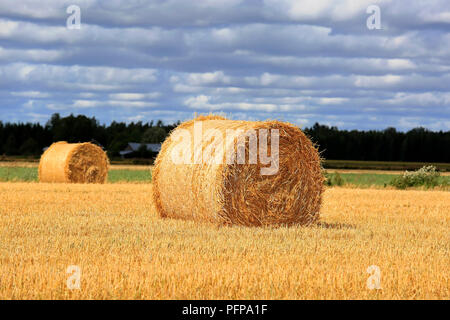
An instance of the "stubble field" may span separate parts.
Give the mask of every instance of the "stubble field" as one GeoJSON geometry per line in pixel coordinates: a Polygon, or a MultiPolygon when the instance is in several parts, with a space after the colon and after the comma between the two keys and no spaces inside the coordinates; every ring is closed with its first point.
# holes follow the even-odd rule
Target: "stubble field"
{"type": "Polygon", "coordinates": [[[450,193],[444,191],[390,190],[331,188],[325,191],[321,223],[310,227],[270,228],[217,227],[185,221],[158,218],[151,200],[152,185],[148,183],[131,184],[77,185],[0,182],[0,299],[271,299],[450,299],[449,265],[450,261],[450,193]],[[373,264],[381,270],[380,289],[369,290],[367,286],[367,268],[373,264]],[[67,286],[67,279],[72,275],[65,272],[73,264],[81,269],[81,289],[71,290],[67,286]]]}

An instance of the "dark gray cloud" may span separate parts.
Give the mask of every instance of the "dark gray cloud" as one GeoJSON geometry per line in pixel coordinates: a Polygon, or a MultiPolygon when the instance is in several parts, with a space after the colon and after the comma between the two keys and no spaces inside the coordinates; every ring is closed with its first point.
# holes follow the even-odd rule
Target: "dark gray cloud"
{"type": "Polygon", "coordinates": [[[190,2],[179,0],[160,1],[126,0],[97,1],[93,0],[65,1],[3,0],[0,4],[0,108],[2,121],[45,121],[54,111],[62,114],[79,113],[95,116],[103,122],[149,120],[159,118],[169,122],[189,118],[196,112],[222,112],[233,118],[252,119],[279,118],[308,127],[316,121],[348,128],[383,128],[389,126],[405,129],[421,125],[437,130],[450,128],[450,6],[446,0],[425,2],[348,0],[344,1],[318,0],[313,1],[285,0],[219,1],[209,0],[190,2]],[[66,7],[74,4],[81,8],[81,30],[66,29],[66,7]],[[381,9],[381,30],[370,30],[366,27],[367,7],[376,3],[381,9]]]}

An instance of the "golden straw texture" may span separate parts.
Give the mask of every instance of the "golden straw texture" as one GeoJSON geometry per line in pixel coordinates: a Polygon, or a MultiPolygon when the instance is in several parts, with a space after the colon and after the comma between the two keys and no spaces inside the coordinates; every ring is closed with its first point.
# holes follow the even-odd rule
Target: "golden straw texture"
{"type": "Polygon", "coordinates": [[[39,166],[39,182],[46,182],[73,183],[105,183],[107,179],[109,162],[106,153],[99,147],[90,143],[78,143],[70,144],[66,142],[58,142],[51,145],[44,153],[41,158],[39,166]]]}
{"type": "MultiPolygon", "coordinates": [[[[217,116],[203,116],[183,123],[173,131],[163,144],[155,163],[153,174],[154,190],[153,196],[157,210],[162,217],[178,218],[199,221],[206,221],[224,225],[232,224],[250,226],[307,224],[318,220],[323,188],[323,176],[321,172],[320,157],[316,148],[298,127],[290,124],[276,121],[266,121],[260,122],[228,120],[217,116]],[[279,129],[279,168],[277,173],[272,175],[262,175],[260,169],[271,165],[262,164],[259,154],[257,163],[249,164],[249,139],[245,137],[246,162],[242,164],[227,164],[224,151],[224,161],[218,165],[202,162],[198,164],[175,164],[172,159],[173,152],[180,149],[180,139],[176,139],[178,131],[185,129],[194,135],[194,121],[202,121],[203,137],[200,141],[192,139],[190,147],[186,142],[181,148],[186,150],[194,160],[194,150],[211,150],[212,138],[204,134],[210,129],[219,130],[225,138],[227,130],[257,131],[261,129],[279,129]],[[196,143],[201,145],[196,147],[196,143]]],[[[236,148],[237,137],[230,144],[228,140],[223,149],[236,148]]],[[[268,153],[272,154],[269,133],[268,138],[268,153]]]]}

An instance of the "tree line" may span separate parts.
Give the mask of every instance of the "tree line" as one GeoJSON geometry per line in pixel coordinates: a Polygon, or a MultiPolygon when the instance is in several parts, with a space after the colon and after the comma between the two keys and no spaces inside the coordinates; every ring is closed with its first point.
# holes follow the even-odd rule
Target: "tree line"
{"type": "Polygon", "coordinates": [[[0,120],[0,155],[13,156],[39,156],[44,148],[57,141],[78,142],[94,142],[99,144],[106,149],[110,157],[115,157],[119,156],[119,152],[123,150],[129,142],[156,143],[162,142],[166,137],[170,131],[174,129],[178,124],[166,125],[160,120],[147,123],[137,122],[128,123],[114,121],[108,126],[99,124],[95,117],[89,118],[83,115],[62,117],[57,113],[52,115],[48,122],[44,125],[37,123],[7,123],[3,124],[0,120]]]}
{"type": "MultiPolygon", "coordinates": [[[[0,155],[13,156],[39,156],[44,148],[56,141],[78,142],[93,141],[100,143],[107,151],[110,157],[118,157],[120,151],[124,149],[129,142],[154,143],[161,143],[166,137],[179,123],[165,124],[160,120],[146,123],[138,122],[127,123],[114,121],[108,125],[100,124],[94,117],[90,118],[83,115],[62,117],[58,114],[54,114],[44,126],[38,123],[4,123],[0,122],[0,155]]],[[[316,124],[311,127],[302,129],[317,145],[323,157],[327,159],[342,160],[399,161],[436,162],[450,162],[450,131],[431,131],[424,128],[416,128],[406,132],[397,131],[394,127],[383,130],[360,131],[356,130],[340,130],[336,127],[316,124]]]]}
{"type": "Polygon", "coordinates": [[[398,131],[392,127],[382,130],[358,131],[360,130],[340,130],[336,127],[332,127],[316,124],[313,127],[304,129],[305,133],[317,144],[325,159],[338,160],[386,161],[425,162],[438,162],[445,163],[450,162],[450,131],[445,132],[441,131],[435,132],[421,127],[412,129],[406,132],[398,131]]]}

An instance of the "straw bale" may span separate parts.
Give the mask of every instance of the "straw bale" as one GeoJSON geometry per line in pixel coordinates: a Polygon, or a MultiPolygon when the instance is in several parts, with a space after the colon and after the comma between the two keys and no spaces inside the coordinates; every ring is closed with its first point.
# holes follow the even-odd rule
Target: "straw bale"
{"type": "Polygon", "coordinates": [[[89,143],[76,143],[58,142],[51,145],[44,153],[41,157],[39,168],[39,182],[69,183],[105,183],[107,179],[109,163],[106,153],[99,146],[89,143]]]}
{"type": "MultiPolygon", "coordinates": [[[[153,174],[154,191],[153,196],[157,211],[163,217],[212,222],[221,225],[233,225],[254,226],[308,224],[318,220],[323,188],[323,176],[321,170],[320,157],[316,148],[300,129],[292,124],[275,121],[235,121],[216,116],[202,116],[183,123],[174,130],[165,141],[155,163],[153,174]],[[279,166],[276,174],[263,175],[261,169],[270,166],[266,163],[262,163],[259,152],[257,163],[250,163],[249,151],[251,139],[246,133],[260,129],[279,130],[279,166]],[[200,162],[195,163],[196,154],[201,150],[215,155],[222,145],[215,145],[215,138],[207,135],[208,129],[218,130],[224,138],[222,163],[200,162]],[[231,163],[226,161],[228,152],[237,154],[238,142],[243,136],[245,143],[245,163],[235,161],[231,163]],[[180,138],[180,130],[185,129],[194,136],[194,121],[202,121],[202,139],[192,139],[187,142],[180,138]],[[174,162],[172,156],[178,152],[183,153],[191,162],[184,163],[174,162]],[[227,141],[226,134],[231,129],[243,131],[227,141]]],[[[276,150],[272,152],[270,132],[266,144],[269,156],[276,155],[276,150]]],[[[262,142],[258,135],[258,148],[262,142]]]]}

